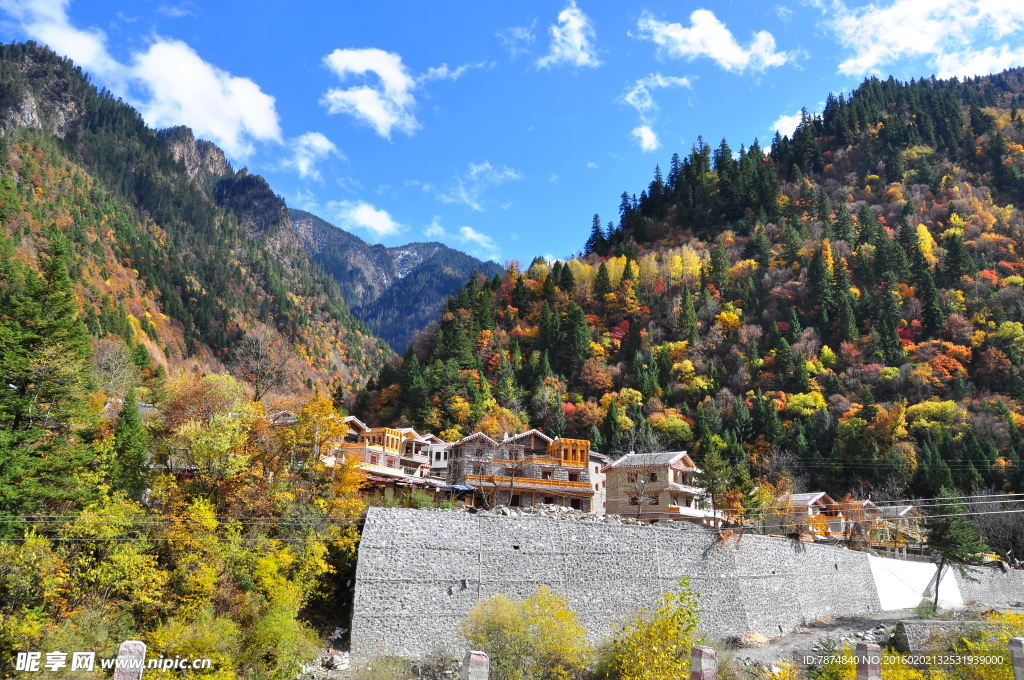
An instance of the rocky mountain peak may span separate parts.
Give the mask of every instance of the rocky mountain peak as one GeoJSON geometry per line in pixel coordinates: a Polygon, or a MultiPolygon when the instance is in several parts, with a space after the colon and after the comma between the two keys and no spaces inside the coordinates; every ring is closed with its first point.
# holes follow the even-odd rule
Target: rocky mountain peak
{"type": "Polygon", "coordinates": [[[220,177],[231,173],[232,169],[221,149],[212,143],[205,140],[196,139],[191,129],[185,126],[178,126],[159,131],[158,135],[168,143],[168,149],[176,161],[182,163],[190,179],[213,177],[220,177]]]}

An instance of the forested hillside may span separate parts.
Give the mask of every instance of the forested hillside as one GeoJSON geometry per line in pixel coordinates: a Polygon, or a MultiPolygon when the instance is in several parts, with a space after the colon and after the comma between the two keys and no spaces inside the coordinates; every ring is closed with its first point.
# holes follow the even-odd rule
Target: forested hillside
{"type": "Polygon", "coordinates": [[[493,262],[485,262],[438,242],[414,243],[388,248],[378,244],[370,244],[308,212],[291,209],[290,214],[293,226],[300,236],[311,258],[336,280],[354,316],[360,320],[376,335],[386,340],[397,352],[404,352],[414,334],[436,319],[447,298],[458,290],[474,270],[492,277],[503,269],[493,262]]]}
{"type": "Polygon", "coordinates": [[[829,96],[822,116],[805,115],[792,138],[777,136],[768,150],[756,142],[735,152],[724,139],[714,150],[701,139],[684,159],[676,155],[639,195],[623,193],[617,225],[595,217],[584,258],[511,268],[498,278],[475,277],[446,304],[435,333],[414,344],[401,361],[388,364],[357,400],[358,414],[376,423],[408,422],[451,439],[478,428],[493,434],[537,425],[554,434],[590,438],[596,449],[614,454],[658,448],[690,449],[725,503],[738,508],[762,504],[773,489],[825,490],[838,499],[848,492],[935,497],[941,487],[1024,491],[1024,212],[1024,126],[1019,109],[1024,100],[1024,70],[965,82],[869,80],[849,95],[829,96]]]}
{"type": "Polygon", "coordinates": [[[232,169],[220,150],[182,128],[158,132],[149,129],[135,110],[92,85],[71,62],[30,43],[0,48],[0,122],[3,128],[0,189],[5,257],[35,270],[57,240],[67,241],[69,272],[82,313],[93,339],[120,338],[142,368],[165,370],[191,364],[211,371],[236,361],[232,349],[245,334],[262,328],[284,352],[292,354],[291,377],[351,392],[385,359],[388,349],[352,318],[334,281],[309,260],[289,224],[287,209],[262,178],[232,169]]]}
{"type": "Polygon", "coordinates": [[[333,629],[344,616],[340,595],[355,548],[363,474],[347,462],[328,470],[319,456],[329,442],[344,435],[331,396],[309,387],[331,387],[345,399],[391,352],[350,316],[336,284],[309,259],[291,227],[284,204],[259,177],[231,169],[218,149],[182,128],[155,133],[126,105],[95,89],[72,63],[34,45],[0,46],[0,561],[0,677],[14,676],[16,652],[88,650],[112,659],[124,639],[145,639],[153,656],[210,658],[218,678],[293,678],[322,644],[312,622],[333,629]],[[295,421],[280,423],[267,416],[284,405],[295,411],[295,421]]]}

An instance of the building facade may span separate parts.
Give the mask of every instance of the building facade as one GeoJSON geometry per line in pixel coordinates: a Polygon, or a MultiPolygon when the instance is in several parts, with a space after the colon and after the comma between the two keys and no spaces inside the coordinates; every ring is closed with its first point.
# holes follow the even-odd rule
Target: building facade
{"type": "Polygon", "coordinates": [[[595,491],[591,477],[589,441],[549,437],[538,430],[534,429],[514,436],[506,436],[499,442],[482,433],[472,434],[450,445],[446,467],[447,483],[453,486],[471,486],[474,490],[477,501],[484,507],[504,505],[511,507],[526,507],[541,504],[551,504],[592,512],[595,491]]]}
{"type": "Polygon", "coordinates": [[[704,506],[705,490],[695,485],[694,476],[700,471],[685,451],[640,454],[630,453],[605,466],[607,502],[606,511],[610,514],[629,516],[651,522],[666,520],[684,520],[702,523],[711,523],[715,515],[704,506]]]}

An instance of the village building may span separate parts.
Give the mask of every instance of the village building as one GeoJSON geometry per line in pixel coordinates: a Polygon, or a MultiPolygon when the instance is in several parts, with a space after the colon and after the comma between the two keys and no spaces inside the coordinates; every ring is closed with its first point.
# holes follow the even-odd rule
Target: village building
{"type": "Polygon", "coordinates": [[[595,491],[591,512],[598,514],[606,514],[607,490],[607,479],[603,469],[611,462],[611,458],[606,455],[592,450],[589,455],[589,461],[590,479],[595,491]]]}
{"type": "Polygon", "coordinates": [[[450,445],[446,467],[448,484],[452,486],[468,486],[474,489],[477,501],[484,507],[503,505],[511,507],[528,507],[540,504],[552,504],[591,512],[595,490],[592,485],[590,466],[590,442],[586,440],[551,438],[538,430],[534,429],[513,436],[505,435],[500,443],[480,431],[450,445]]]}
{"type": "Polygon", "coordinates": [[[369,427],[353,416],[348,416],[343,419],[348,428],[346,440],[335,444],[330,453],[324,460],[327,465],[334,465],[342,455],[351,459],[366,473],[368,486],[388,497],[403,489],[421,488],[434,489],[445,485],[442,481],[429,478],[430,464],[428,450],[431,445],[443,442],[433,435],[420,435],[410,428],[369,427]]]}
{"type": "Polygon", "coordinates": [[[765,528],[769,533],[788,534],[844,535],[846,528],[845,518],[841,506],[825,492],[808,492],[782,495],[778,498],[775,507],[771,508],[765,523],[765,528]]]}
{"type": "Polygon", "coordinates": [[[705,490],[695,485],[694,476],[700,471],[685,451],[652,453],[630,453],[607,465],[603,470],[606,476],[606,511],[610,514],[630,516],[650,522],[666,520],[682,520],[705,524],[714,523],[715,513],[705,507],[705,490]]]}

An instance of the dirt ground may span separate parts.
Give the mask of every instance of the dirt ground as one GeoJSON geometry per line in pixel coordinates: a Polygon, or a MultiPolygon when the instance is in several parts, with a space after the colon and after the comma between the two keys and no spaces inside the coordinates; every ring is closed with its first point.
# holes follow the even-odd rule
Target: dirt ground
{"type": "MultiPolygon", "coordinates": [[[[854,645],[859,642],[877,643],[884,647],[888,644],[897,624],[901,620],[918,618],[916,609],[905,609],[861,615],[826,617],[787,635],[773,638],[761,646],[756,647],[732,645],[731,656],[743,665],[773,666],[777,661],[789,659],[802,666],[802,656],[814,654],[817,647],[828,638],[837,641],[840,650],[844,641],[854,645]]],[[[968,620],[977,618],[991,608],[975,605],[956,610],[940,611],[938,618],[968,620]]],[[[1017,613],[1024,609],[1011,609],[1017,613]]]]}

